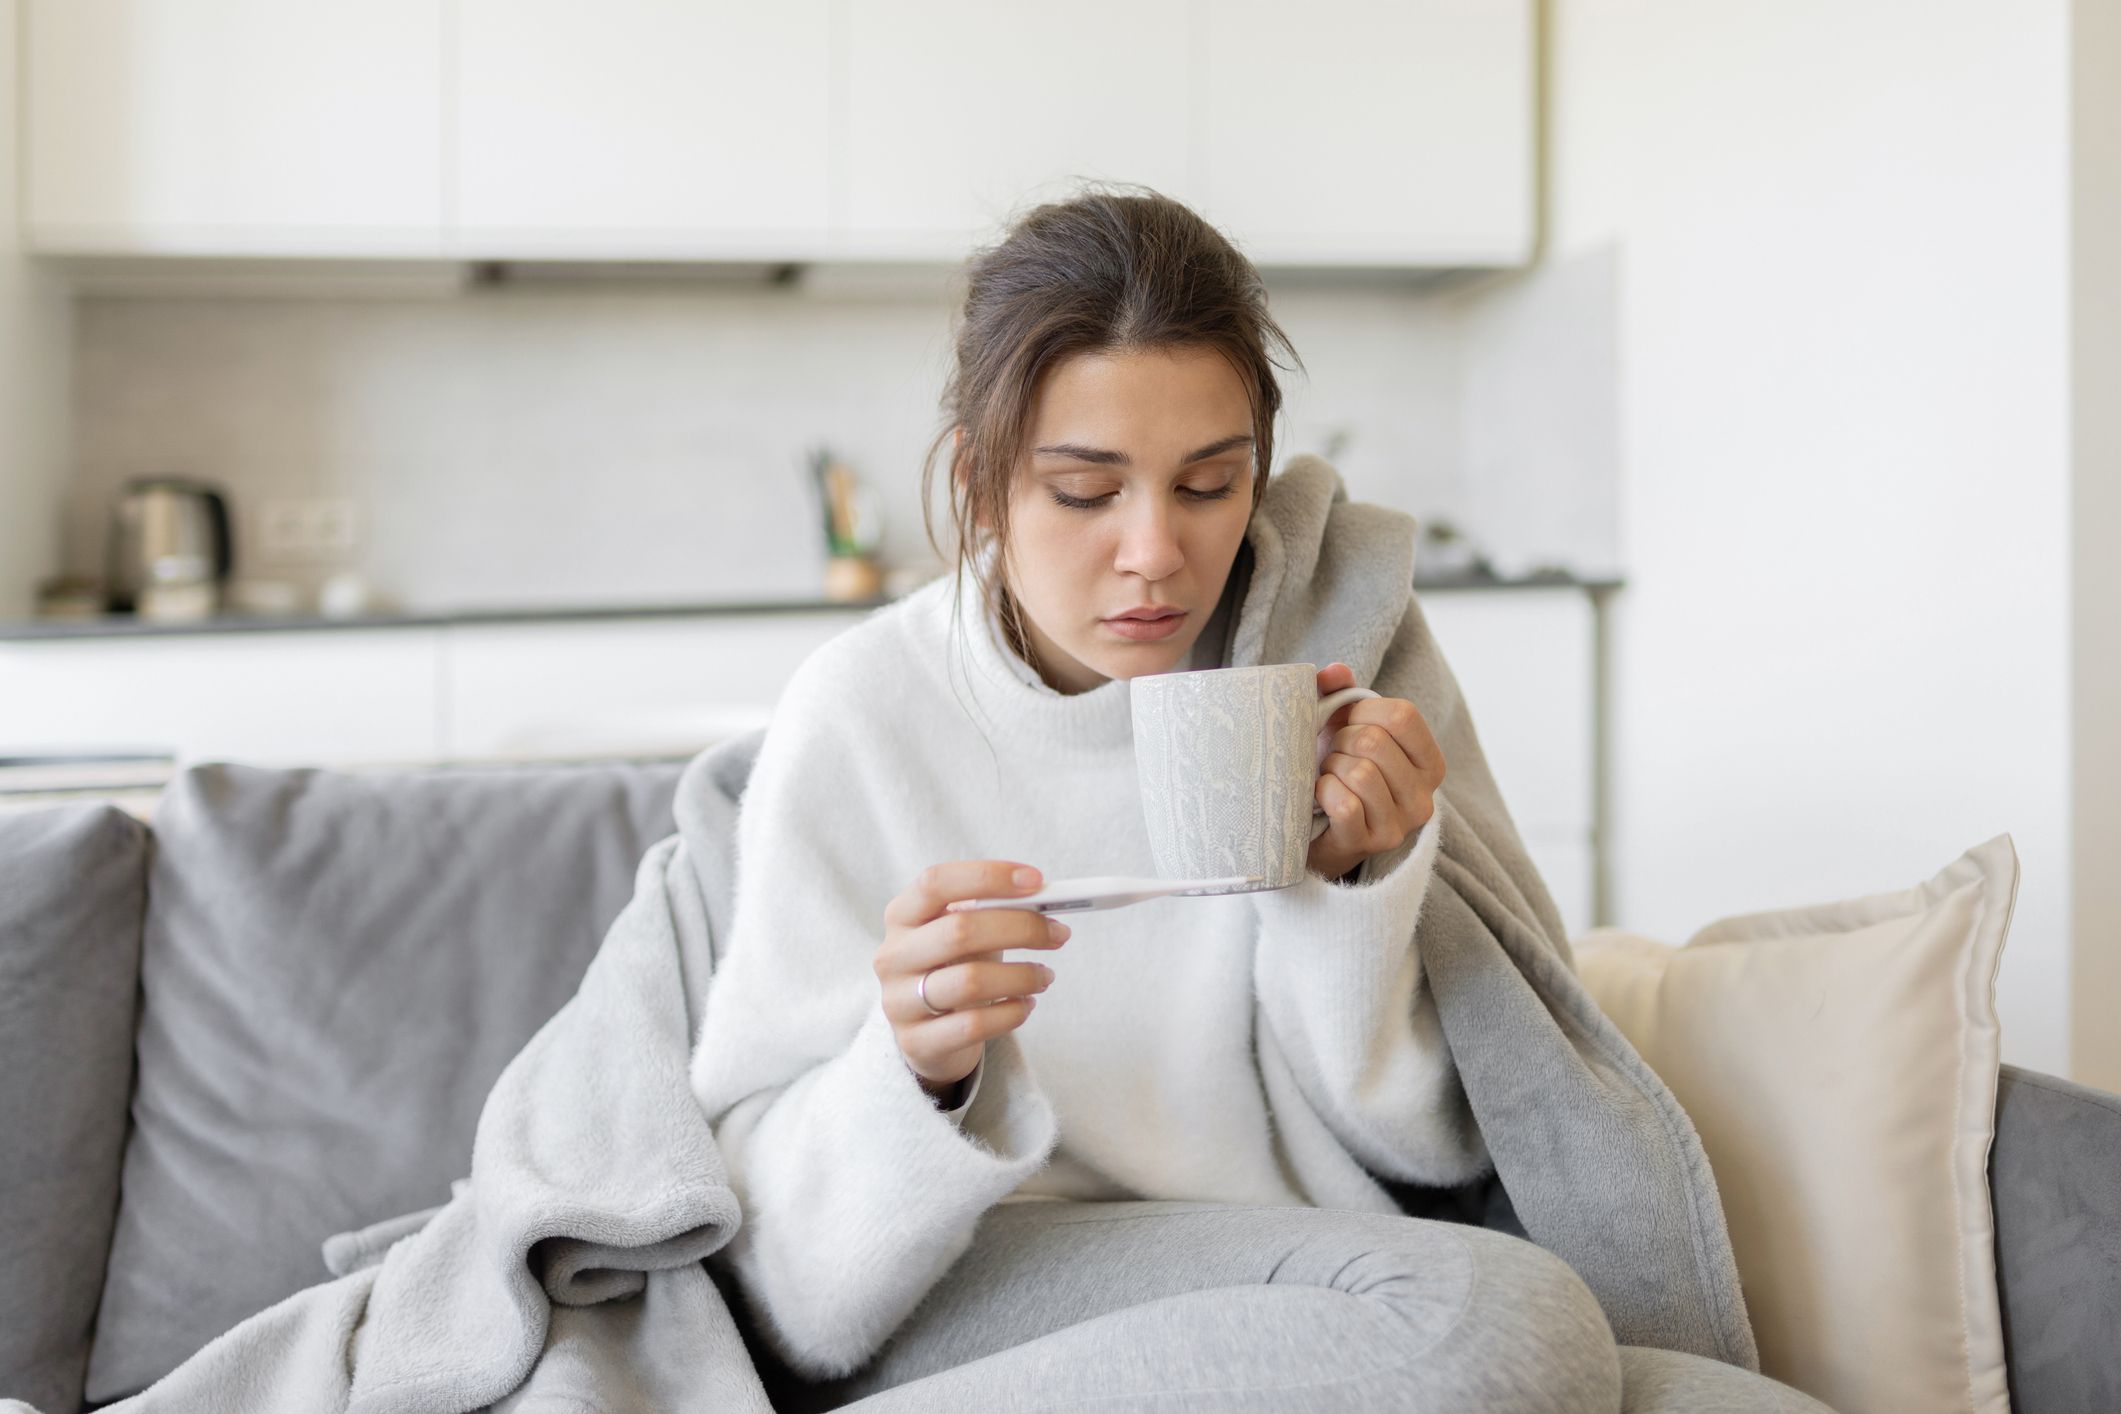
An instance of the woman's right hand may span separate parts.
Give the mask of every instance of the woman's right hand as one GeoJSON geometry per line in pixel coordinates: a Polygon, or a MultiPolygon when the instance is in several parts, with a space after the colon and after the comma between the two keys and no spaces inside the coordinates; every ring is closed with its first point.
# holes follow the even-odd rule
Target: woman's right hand
{"type": "Polygon", "coordinates": [[[946,905],[958,900],[1030,894],[1041,885],[1037,870],[1030,870],[1031,883],[1019,883],[1014,875],[1022,866],[1002,860],[968,860],[931,864],[885,908],[886,935],[874,958],[874,969],[881,985],[881,1004],[903,1055],[929,1094],[941,1094],[976,1069],[987,1040],[1015,1029],[1030,1015],[1034,996],[1052,982],[1052,970],[1039,963],[1000,961],[1004,948],[1058,948],[1072,932],[1065,924],[1029,909],[999,908],[949,912],[946,905]],[[937,1016],[924,1005],[917,989],[925,973],[927,1001],[949,1013],[937,1016]]]}

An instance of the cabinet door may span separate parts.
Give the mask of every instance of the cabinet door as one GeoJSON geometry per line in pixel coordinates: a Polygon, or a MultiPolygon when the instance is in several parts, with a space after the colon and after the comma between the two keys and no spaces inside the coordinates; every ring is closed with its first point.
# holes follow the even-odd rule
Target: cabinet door
{"type": "Polygon", "coordinates": [[[1187,134],[1191,82],[1186,0],[1081,0],[1065,5],[996,4],[989,0],[854,0],[843,8],[846,119],[842,244],[849,253],[960,259],[971,245],[991,238],[1020,207],[1072,191],[1076,177],[1144,183],[1183,200],[1188,195],[1187,134]]]}
{"type": "MultiPolygon", "coordinates": [[[[1595,620],[1589,596],[1574,588],[1429,593],[1421,604],[1437,643],[1460,688],[1484,756],[1521,839],[1573,934],[1593,926],[1598,857],[1595,830],[1595,620]]],[[[1445,796],[1451,792],[1450,763],[1446,762],[1445,796]]]]}
{"type": "Polygon", "coordinates": [[[593,757],[616,755],[691,755],[715,741],[767,723],[789,677],[815,647],[861,620],[863,610],[824,610],[816,612],[614,620],[516,625],[465,625],[449,627],[444,660],[445,754],[456,759],[593,757]]]}
{"type": "Polygon", "coordinates": [[[458,253],[491,257],[544,254],[650,258],[793,258],[818,251],[826,233],[829,129],[828,0],[601,0],[460,0],[455,7],[455,180],[458,253]]]}
{"type": "Polygon", "coordinates": [[[1242,239],[1255,261],[1403,265],[1514,265],[1530,259],[1533,236],[1534,37],[1531,0],[1310,0],[1298,6],[1276,0],[1218,0],[1198,7],[1198,189],[1202,214],[1242,239]]]}
{"type": "Polygon", "coordinates": [[[439,254],[442,217],[441,0],[369,0],[345,5],[272,0],[29,0],[26,17],[27,223],[32,245],[43,251],[246,255],[439,254]]]}
{"type": "Polygon", "coordinates": [[[208,759],[279,765],[377,764],[432,760],[438,753],[438,630],[411,628],[282,630],[0,644],[0,756],[11,752],[134,750],[167,751],[185,761],[208,759]]]}
{"type": "Polygon", "coordinates": [[[1437,644],[1458,683],[1490,769],[1521,835],[1584,832],[1592,825],[1594,722],[1592,609],[1587,596],[1574,588],[1431,592],[1420,599],[1437,644]]]}

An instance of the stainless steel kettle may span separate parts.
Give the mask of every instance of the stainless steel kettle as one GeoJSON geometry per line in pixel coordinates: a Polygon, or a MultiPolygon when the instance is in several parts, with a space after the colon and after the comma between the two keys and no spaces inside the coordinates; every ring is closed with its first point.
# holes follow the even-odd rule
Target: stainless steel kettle
{"type": "Polygon", "coordinates": [[[113,612],[136,612],[143,592],[189,591],[200,594],[218,608],[223,588],[232,571],[234,555],[227,502],[222,492],[212,485],[181,477],[153,476],[129,479],[113,510],[108,543],[106,606],[113,612]]]}

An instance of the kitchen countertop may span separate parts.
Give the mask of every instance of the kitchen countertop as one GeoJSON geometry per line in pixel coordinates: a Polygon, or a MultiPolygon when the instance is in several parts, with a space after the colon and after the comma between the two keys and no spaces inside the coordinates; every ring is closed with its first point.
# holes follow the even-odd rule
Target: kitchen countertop
{"type": "MultiPolygon", "coordinates": [[[[347,617],[312,615],[228,615],[192,622],[143,621],[130,614],[109,614],[93,619],[58,618],[0,621],[0,641],[20,641],[181,635],[185,634],[507,624],[696,616],[728,616],[831,612],[863,613],[895,601],[889,596],[855,600],[811,599],[758,601],[710,601],[649,605],[552,606],[387,612],[347,617]]],[[[1556,571],[1512,577],[1477,574],[1415,578],[1415,588],[1422,593],[1477,590],[1576,589],[1596,595],[1621,587],[1618,579],[1581,577],[1572,573],[1556,571]]]]}
{"type": "Polygon", "coordinates": [[[747,615],[827,612],[865,612],[892,602],[889,596],[857,600],[791,600],[698,602],[672,605],[548,606],[454,610],[392,611],[342,617],[315,615],[222,615],[198,621],[149,621],[130,614],[110,614],[90,619],[51,618],[0,622],[0,640],[145,636],[268,631],[299,631],[553,622],[624,618],[747,615]]]}

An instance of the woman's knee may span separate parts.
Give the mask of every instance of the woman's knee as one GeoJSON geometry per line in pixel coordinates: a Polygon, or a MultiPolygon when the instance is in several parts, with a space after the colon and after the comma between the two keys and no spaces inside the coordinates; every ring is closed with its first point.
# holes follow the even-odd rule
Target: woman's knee
{"type": "Polygon", "coordinates": [[[1523,1411],[1527,1414],[1616,1414],[1621,1407],[1619,1355],[1603,1313],[1585,1284],[1560,1259],[1522,1239],[1486,1230],[1401,1216],[1309,1209],[1095,1206],[1072,1211],[1055,1208],[998,1221],[990,1255],[1010,1260],[961,1272],[964,1281],[932,1296],[847,1398],[902,1387],[907,1408],[951,1407],[941,1396],[957,1386],[1019,1385],[1095,1405],[1096,1399],[1169,1394],[1175,1409],[1212,1388],[1219,1408],[1523,1411]],[[1124,1358],[1091,1361],[1086,1350],[1119,1351],[1124,1358]]]}
{"type": "Polygon", "coordinates": [[[1619,1350],[1603,1310],[1582,1278],[1563,1259],[1523,1238],[1471,1226],[1403,1216],[1312,1210],[1300,1214],[1254,1210],[1231,1216],[1265,1223],[1283,1239],[1265,1285],[1324,1287],[1359,1302],[1368,1319],[1350,1322],[1339,1334],[1349,1342],[1342,1368],[1368,1389],[1420,1394],[1422,1409],[1510,1410],[1534,1414],[1615,1414],[1622,1406],[1619,1350]]]}
{"type": "Polygon", "coordinates": [[[1482,1228],[1458,1228],[1473,1261],[1474,1277],[1464,1316],[1438,1354],[1475,1377],[1477,1407],[1574,1414],[1616,1414],[1622,1407],[1622,1371],[1617,1343],[1601,1306],[1583,1279],[1561,1258],[1528,1240],[1482,1228]]]}
{"type": "MultiPolygon", "coordinates": [[[[1169,1276],[1190,1265],[1189,1286],[1243,1284],[1321,1287],[1358,1300],[1381,1324],[1368,1350],[1382,1359],[1374,1375],[1402,1390],[1422,1389],[1425,1408],[1512,1409],[1537,1414],[1621,1409],[1618,1344],[1592,1291],[1565,1261],[1527,1239],[1479,1228],[1406,1216],[1308,1208],[1219,1208],[1208,1205],[1098,1205],[1073,1214],[1032,1215],[1115,1220],[1151,1219],[1136,1230],[1169,1242],[1175,1238],[1188,1260],[1145,1264],[1169,1276]]],[[[1154,1278],[1119,1305],[1163,1295],[1154,1278]]],[[[1370,1364],[1351,1347],[1347,1352],[1350,1371],[1370,1364]]],[[[1360,1344],[1359,1327],[1342,1333],[1360,1344]]]]}

